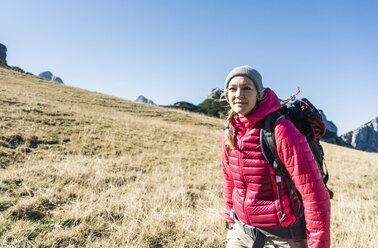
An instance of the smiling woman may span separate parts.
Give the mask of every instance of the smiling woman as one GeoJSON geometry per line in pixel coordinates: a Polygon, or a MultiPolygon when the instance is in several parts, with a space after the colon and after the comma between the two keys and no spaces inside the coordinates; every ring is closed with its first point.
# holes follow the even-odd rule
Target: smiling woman
{"type": "Polygon", "coordinates": [[[260,143],[260,133],[264,118],[281,109],[280,101],[276,95],[271,89],[263,87],[262,78],[258,71],[249,66],[240,66],[231,71],[227,77],[225,85],[225,95],[231,109],[226,122],[223,143],[222,161],[223,175],[223,190],[226,227],[229,229],[227,237],[227,248],[251,247],[255,248],[270,247],[294,247],[298,248],[313,247],[330,247],[330,201],[328,192],[320,176],[319,170],[305,137],[297,130],[292,122],[283,118],[277,120],[274,133],[278,155],[283,164],[279,169],[289,175],[292,184],[300,194],[300,197],[292,193],[286,182],[265,159],[260,143]],[[278,195],[278,190],[282,191],[278,195]]]}
{"type": "Polygon", "coordinates": [[[246,115],[256,107],[258,92],[255,85],[251,79],[245,76],[237,76],[231,79],[227,90],[230,104],[231,108],[239,115],[246,115]]]}

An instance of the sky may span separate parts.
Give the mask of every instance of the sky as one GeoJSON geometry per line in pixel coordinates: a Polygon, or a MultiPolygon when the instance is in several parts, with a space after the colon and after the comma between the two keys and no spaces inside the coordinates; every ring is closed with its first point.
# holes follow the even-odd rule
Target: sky
{"type": "Polygon", "coordinates": [[[114,1],[86,0],[24,0],[0,1],[1,10],[0,21],[0,42],[8,48],[7,61],[9,65],[17,66],[36,75],[47,70],[62,78],[66,85],[103,93],[131,100],[143,95],[160,105],[169,105],[179,101],[186,101],[195,104],[201,103],[212,88],[223,88],[226,76],[234,67],[249,64],[262,74],[264,87],[272,88],[280,98],[285,99],[294,94],[300,86],[301,92],[298,97],[306,97],[318,108],[324,111],[328,119],[337,126],[339,135],[355,129],[378,116],[378,1],[356,0],[281,1],[273,0],[228,1],[202,0],[179,1],[157,0],[114,1]]]}

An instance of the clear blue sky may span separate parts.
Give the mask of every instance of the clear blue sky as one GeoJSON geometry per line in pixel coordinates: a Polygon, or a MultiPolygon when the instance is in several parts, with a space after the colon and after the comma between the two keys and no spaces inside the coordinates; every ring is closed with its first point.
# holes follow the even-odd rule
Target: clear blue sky
{"type": "Polygon", "coordinates": [[[186,101],[197,104],[203,101],[210,90],[217,87],[223,88],[225,76],[233,67],[248,64],[259,70],[263,77],[264,86],[274,89],[280,98],[285,98],[296,92],[296,85],[302,87],[300,97],[307,97],[318,107],[324,110],[327,117],[339,127],[338,135],[354,129],[377,116],[378,110],[378,1],[350,1],[346,0],[318,1],[214,1],[188,1],[144,0],[127,1],[71,0],[59,1],[15,0],[1,1],[0,30],[0,40],[8,49],[8,64],[18,66],[34,74],[49,70],[63,79],[67,85],[104,93],[132,100],[143,95],[161,105],[168,105],[178,101],[186,101]]]}

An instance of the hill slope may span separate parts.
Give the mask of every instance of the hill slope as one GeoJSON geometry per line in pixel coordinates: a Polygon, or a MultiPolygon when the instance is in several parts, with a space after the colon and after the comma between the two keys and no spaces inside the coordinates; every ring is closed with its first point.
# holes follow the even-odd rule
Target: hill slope
{"type": "MultiPolygon", "coordinates": [[[[223,124],[221,120],[182,111],[137,103],[51,82],[32,76],[0,68],[0,164],[0,189],[2,193],[0,201],[0,246],[75,247],[224,247],[226,233],[223,219],[222,176],[220,166],[220,143],[223,124]]],[[[332,235],[334,247],[373,247],[375,243],[377,202],[375,190],[377,155],[324,144],[327,155],[327,162],[331,176],[330,186],[335,192],[332,213],[332,235]]]]}

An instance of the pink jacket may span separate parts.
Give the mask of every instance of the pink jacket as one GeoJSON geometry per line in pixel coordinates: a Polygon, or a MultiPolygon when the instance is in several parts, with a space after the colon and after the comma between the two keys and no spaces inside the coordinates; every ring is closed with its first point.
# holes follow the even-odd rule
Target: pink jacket
{"type": "MultiPolygon", "coordinates": [[[[269,89],[265,89],[265,97],[260,103],[257,109],[251,115],[235,117],[231,123],[234,128],[234,142],[236,149],[232,150],[229,158],[228,149],[223,141],[222,163],[224,178],[223,194],[225,205],[225,221],[235,223],[230,217],[230,209],[234,208],[241,221],[249,225],[264,228],[278,228],[292,225],[295,221],[295,216],[292,210],[288,192],[285,183],[283,183],[283,207],[287,217],[280,223],[281,214],[275,178],[275,171],[264,158],[260,145],[260,127],[264,117],[280,109],[280,102],[274,92],[269,89]]],[[[275,130],[275,136],[278,154],[286,168],[295,186],[302,196],[307,230],[308,247],[312,248],[319,247],[330,247],[330,199],[311,151],[304,136],[297,130],[291,121],[282,118],[277,124],[275,130]]],[[[299,200],[295,199],[299,208],[299,200]]]]}

